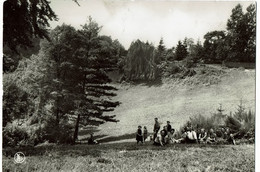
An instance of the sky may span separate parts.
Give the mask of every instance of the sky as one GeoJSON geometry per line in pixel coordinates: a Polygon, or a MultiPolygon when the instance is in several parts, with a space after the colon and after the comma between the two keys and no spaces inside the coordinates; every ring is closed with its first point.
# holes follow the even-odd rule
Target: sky
{"type": "Polygon", "coordinates": [[[162,37],[167,48],[170,48],[177,45],[178,40],[182,40],[186,37],[193,38],[195,42],[198,40],[203,41],[203,37],[207,32],[217,30],[225,30],[227,21],[231,14],[232,9],[239,3],[243,6],[244,10],[253,1],[224,1],[176,1],[167,1],[121,0],[78,0],[80,6],[71,0],[53,0],[50,5],[58,16],[59,20],[58,22],[51,22],[51,26],[52,28],[63,23],[69,24],[80,30],[80,25],[86,24],[88,16],[91,16],[98,24],[102,26],[101,35],[105,35],[110,36],[114,39],[118,39],[123,46],[128,49],[132,41],[139,39],[143,41],[148,41],[157,46],[162,37]]]}

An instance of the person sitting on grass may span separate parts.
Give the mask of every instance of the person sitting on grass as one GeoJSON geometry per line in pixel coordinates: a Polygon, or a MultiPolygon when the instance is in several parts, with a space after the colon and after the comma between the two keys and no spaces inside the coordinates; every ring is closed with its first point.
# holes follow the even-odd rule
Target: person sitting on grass
{"type": "Polygon", "coordinates": [[[208,135],[206,142],[210,144],[212,144],[216,142],[216,134],[212,128],[211,128],[208,135]]]}
{"type": "Polygon", "coordinates": [[[187,130],[187,136],[186,143],[197,143],[197,135],[193,128],[194,127],[188,127],[187,130]]]}
{"type": "Polygon", "coordinates": [[[154,143],[153,144],[157,146],[164,146],[163,141],[162,135],[160,134],[164,134],[162,130],[161,132],[158,132],[154,140],[154,143]]]}
{"type": "Polygon", "coordinates": [[[137,145],[139,142],[143,143],[142,129],[141,125],[140,127],[139,125],[136,133],[136,135],[137,145]]]}
{"type": "Polygon", "coordinates": [[[88,140],[88,144],[94,145],[92,144],[97,144],[99,143],[95,140],[94,139],[94,133],[92,133],[91,132],[90,137],[88,140]]]}
{"type": "Polygon", "coordinates": [[[178,143],[186,143],[187,137],[187,127],[184,127],[182,131],[182,133],[181,138],[176,140],[175,142],[178,143]]]}
{"type": "Polygon", "coordinates": [[[231,144],[236,145],[235,139],[234,138],[234,134],[231,133],[229,128],[227,128],[225,134],[226,139],[228,143],[233,143],[231,144]]]}
{"type": "Polygon", "coordinates": [[[146,126],[144,126],[143,131],[143,135],[144,143],[147,138],[148,136],[148,131],[146,126]]]}
{"type": "Polygon", "coordinates": [[[171,129],[169,133],[168,131],[168,135],[166,137],[166,142],[165,140],[166,144],[171,144],[176,143],[176,141],[174,137],[175,129],[171,129]]]}
{"type": "Polygon", "coordinates": [[[167,126],[164,126],[162,131],[161,129],[161,135],[164,142],[165,143],[166,136],[168,135],[167,128],[167,126]]]}
{"type": "Polygon", "coordinates": [[[207,135],[207,133],[204,128],[201,128],[198,139],[199,144],[200,143],[206,143],[207,135]]]}

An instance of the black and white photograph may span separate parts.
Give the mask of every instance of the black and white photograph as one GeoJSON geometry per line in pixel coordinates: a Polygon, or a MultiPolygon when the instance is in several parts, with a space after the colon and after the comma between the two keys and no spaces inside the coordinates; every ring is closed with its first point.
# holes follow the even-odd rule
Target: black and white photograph
{"type": "Polygon", "coordinates": [[[256,95],[258,91],[256,86],[258,54],[257,47],[257,1],[186,1],[164,0],[4,0],[2,4],[2,70],[1,83],[2,109],[1,113],[2,145],[2,171],[7,172],[91,172],[95,171],[124,172],[249,172],[256,171],[257,120],[256,95]]]}

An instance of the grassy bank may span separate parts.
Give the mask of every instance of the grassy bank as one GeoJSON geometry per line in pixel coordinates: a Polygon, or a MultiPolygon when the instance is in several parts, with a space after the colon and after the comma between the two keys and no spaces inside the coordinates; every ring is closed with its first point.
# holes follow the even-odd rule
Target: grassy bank
{"type": "MultiPolygon", "coordinates": [[[[28,149],[24,148],[19,150],[25,153],[26,157],[25,163],[21,164],[15,164],[12,156],[3,156],[3,171],[179,171],[209,171],[254,171],[254,145],[238,145],[234,146],[230,145],[188,145],[184,144],[178,145],[169,145],[165,147],[159,147],[153,146],[150,142],[143,145],[137,145],[134,143],[120,143],[114,144],[88,145],[62,146],[53,146],[33,148],[28,149]]],[[[13,153],[18,150],[13,150],[13,153]]]]}

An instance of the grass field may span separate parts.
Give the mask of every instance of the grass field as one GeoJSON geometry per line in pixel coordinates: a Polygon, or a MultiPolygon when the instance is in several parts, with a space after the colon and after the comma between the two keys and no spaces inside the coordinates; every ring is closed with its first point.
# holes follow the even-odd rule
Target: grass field
{"type": "Polygon", "coordinates": [[[207,116],[215,113],[220,103],[228,115],[230,111],[235,111],[241,98],[246,109],[255,110],[255,70],[230,69],[213,66],[212,67],[222,71],[220,75],[215,75],[211,74],[207,76],[207,73],[179,81],[173,80],[163,80],[161,84],[152,85],[148,84],[114,84],[118,89],[117,96],[113,99],[122,103],[118,108],[108,114],[115,115],[120,122],[116,123],[106,123],[98,127],[89,126],[79,132],[79,138],[82,142],[86,141],[89,132],[93,130],[96,139],[100,141],[101,145],[90,145],[82,144],[71,146],[54,145],[15,149],[5,149],[2,161],[3,167],[3,171],[95,171],[149,171],[194,172],[211,172],[215,171],[244,172],[254,171],[255,162],[254,155],[254,145],[243,144],[239,145],[189,145],[185,144],[169,145],[162,147],[157,147],[148,142],[143,145],[136,145],[134,138],[136,130],[138,125],[147,126],[149,132],[151,132],[154,124],[154,117],[158,117],[160,122],[164,125],[169,119],[173,127],[178,130],[191,116],[199,114],[207,116]],[[13,154],[21,150],[26,156],[26,161],[22,164],[14,164],[13,154]]]}
{"type": "MultiPolygon", "coordinates": [[[[118,95],[113,99],[121,102],[121,105],[112,112],[107,113],[115,116],[121,122],[115,123],[111,123],[109,122],[102,125],[95,131],[95,135],[112,136],[120,136],[136,132],[138,125],[147,126],[149,132],[153,131],[154,117],[158,117],[160,122],[162,122],[164,126],[167,120],[170,120],[173,127],[178,130],[189,118],[191,116],[200,114],[202,115],[209,116],[217,112],[216,110],[221,103],[225,114],[236,111],[238,105],[242,98],[246,111],[250,109],[254,111],[255,107],[255,70],[232,69],[219,67],[220,66],[211,66],[210,70],[222,71],[215,73],[209,71],[209,73],[201,74],[179,81],[167,79],[162,82],[162,84],[152,85],[147,84],[127,85],[114,84],[119,89],[117,92],[118,95]]],[[[84,133],[82,137],[89,136],[84,133]]]]}
{"type": "Polygon", "coordinates": [[[100,144],[102,145],[86,145],[62,146],[56,146],[42,147],[27,149],[18,149],[26,154],[26,161],[22,164],[15,164],[12,157],[3,156],[3,171],[65,171],[112,171],[149,171],[194,172],[208,172],[219,171],[245,172],[254,171],[255,162],[254,161],[254,145],[238,145],[234,146],[230,145],[190,145],[186,144],[170,145],[163,147],[156,147],[150,142],[143,145],[136,145],[136,143],[100,144]]]}

